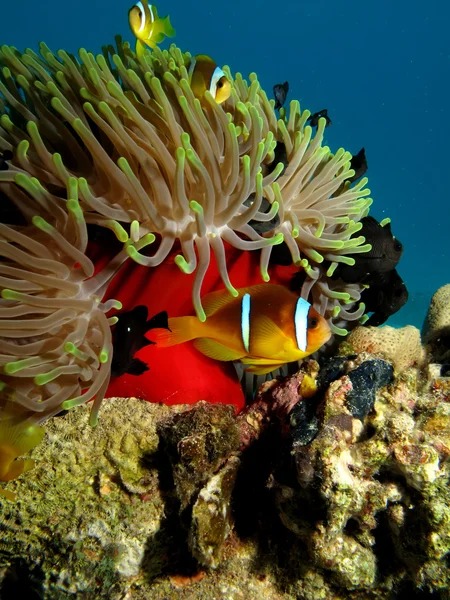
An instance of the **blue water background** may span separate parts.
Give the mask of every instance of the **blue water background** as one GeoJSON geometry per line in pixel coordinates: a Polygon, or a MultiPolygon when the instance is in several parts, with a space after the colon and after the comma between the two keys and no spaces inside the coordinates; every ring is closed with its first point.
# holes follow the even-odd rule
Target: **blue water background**
{"type": "MultiPolygon", "coordinates": [[[[396,326],[411,324],[421,326],[431,296],[437,288],[450,281],[450,199],[449,184],[450,44],[449,39],[450,3],[438,0],[427,3],[386,0],[367,2],[352,0],[342,3],[326,0],[274,3],[230,0],[225,2],[167,0],[157,5],[160,15],[169,14],[177,33],[175,42],[184,50],[212,55],[218,64],[228,64],[233,72],[257,73],[262,85],[269,93],[274,84],[289,80],[290,86],[289,99],[300,99],[301,107],[316,111],[327,107],[333,123],[326,131],[325,141],[333,150],[342,146],[354,154],[365,147],[369,165],[369,185],[374,199],[371,214],[380,220],[388,216],[392,219],[392,231],[404,243],[405,251],[398,269],[410,292],[410,302],[388,322],[396,326]]],[[[128,2],[85,0],[69,2],[23,0],[2,3],[0,22],[0,43],[36,49],[42,39],[54,50],[62,48],[74,53],[82,46],[96,53],[118,33],[132,42],[127,20],[128,2]]]]}

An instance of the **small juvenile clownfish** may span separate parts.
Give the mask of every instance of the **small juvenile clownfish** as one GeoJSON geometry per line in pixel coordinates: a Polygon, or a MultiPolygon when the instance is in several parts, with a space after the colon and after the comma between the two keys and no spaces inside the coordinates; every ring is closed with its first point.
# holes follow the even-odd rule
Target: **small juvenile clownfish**
{"type": "Polygon", "coordinates": [[[206,55],[197,55],[191,59],[188,73],[190,85],[194,95],[198,98],[202,98],[206,90],[209,91],[218,104],[225,102],[231,96],[231,84],[224,72],[221,68],[217,66],[213,59],[206,55]]]}
{"type": "Polygon", "coordinates": [[[154,48],[163,41],[165,36],[172,37],[175,35],[175,31],[171,25],[169,16],[159,19],[155,5],[148,4],[148,0],[139,0],[129,11],[129,22],[133,35],[137,38],[136,47],[136,53],[138,57],[142,56],[145,50],[145,44],[152,48],[154,48]]]}
{"type": "Polygon", "coordinates": [[[227,361],[239,360],[248,365],[247,371],[259,374],[264,374],[272,371],[287,363],[303,359],[320,348],[331,336],[330,328],[326,320],[305,300],[282,286],[270,284],[262,284],[239,289],[237,297],[233,297],[225,290],[210,293],[201,298],[207,318],[204,323],[194,316],[169,318],[169,331],[161,330],[156,333],[157,344],[162,347],[166,347],[194,340],[194,346],[205,355],[216,360],[227,361]]]}
{"type": "MultiPolygon", "coordinates": [[[[27,453],[40,443],[44,435],[44,429],[38,425],[31,423],[26,419],[21,416],[20,412],[7,410],[5,406],[0,412],[0,482],[7,482],[17,478],[34,467],[35,461],[30,459],[16,460],[21,456],[27,453]]],[[[0,495],[6,497],[8,500],[15,501],[17,495],[10,491],[0,488],[0,495]]]]}

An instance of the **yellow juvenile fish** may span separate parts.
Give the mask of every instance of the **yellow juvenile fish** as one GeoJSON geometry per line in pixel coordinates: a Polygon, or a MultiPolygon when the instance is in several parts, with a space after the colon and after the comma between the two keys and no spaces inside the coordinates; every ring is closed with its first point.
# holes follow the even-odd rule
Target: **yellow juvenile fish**
{"type": "Polygon", "coordinates": [[[209,293],[201,299],[208,318],[203,323],[195,316],[169,318],[168,324],[171,331],[161,330],[155,332],[157,345],[166,347],[193,340],[196,348],[208,357],[224,361],[240,360],[249,366],[248,371],[258,374],[264,374],[274,370],[289,362],[300,360],[319,349],[332,335],[327,321],[308,302],[282,286],[267,284],[262,284],[246,288],[238,289],[238,297],[233,297],[225,290],[209,293]]]}
{"type": "Polygon", "coordinates": [[[209,91],[218,104],[225,102],[231,96],[231,83],[221,68],[217,66],[213,59],[206,55],[197,55],[191,59],[188,73],[190,85],[194,95],[198,98],[202,98],[206,90],[209,91]]]}
{"type": "Polygon", "coordinates": [[[171,25],[169,16],[159,19],[155,5],[148,4],[148,0],[139,0],[129,11],[129,24],[134,35],[137,39],[136,46],[136,53],[138,57],[142,56],[145,50],[145,44],[154,49],[157,45],[163,41],[165,36],[171,37],[175,35],[175,31],[171,25]]]}
{"type": "MultiPolygon", "coordinates": [[[[6,482],[15,479],[27,471],[33,468],[35,463],[34,460],[29,459],[17,460],[21,455],[25,454],[31,450],[41,442],[44,435],[44,429],[38,425],[29,422],[24,416],[21,411],[14,410],[10,407],[4,408],[0,412],[0,482],[6,482]]],[[[16,494],[8,490],[0,488],[0,494],[13,502],[16,498],[16,494]]]]}

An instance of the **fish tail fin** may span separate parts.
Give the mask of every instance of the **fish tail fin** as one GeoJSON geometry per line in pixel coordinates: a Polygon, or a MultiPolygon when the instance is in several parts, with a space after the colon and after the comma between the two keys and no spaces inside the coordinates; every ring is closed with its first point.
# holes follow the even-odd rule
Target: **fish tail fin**
{"type": "Polygon", "coordinates": [[[170,318],[168,322],[169,330],[163,329],[156,330],[151,332],[151,337],[159,347],[167,347],[177,345],[195,339],[201,335],[201,327],[203,324],[199,321],[197,317],[191,316],[184,317],[180,317],[170,318]]]}
{"type": "Polygon", "coordinates": [[[167,16],[161,19],[164,34],[169,37],[174,37],[176,34],[175,30],[171,24],[170,22],[170,18],[171,17],[167,16]]]}
{"type": "Polygon", "coordinates": [[[170,37],[175,36],[175,31],[170,22],[170,16],[165,16],[167,17],[157,19],[154,24],[151,36],[155,44],[159,44],[163,41],[165,36],[170,37]]]}

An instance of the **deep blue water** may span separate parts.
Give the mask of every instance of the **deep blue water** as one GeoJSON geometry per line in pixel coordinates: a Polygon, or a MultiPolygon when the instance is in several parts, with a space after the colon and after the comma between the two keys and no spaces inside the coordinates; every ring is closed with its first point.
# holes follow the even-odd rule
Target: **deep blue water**
{"type": "MultiPolygon", "coordinates": [[[[228,64],[233,72],[256,72],[265,90],[287,79],[290,83],[289,99],[298,98],[302,107],[315,111],[327,108],[334,124],[326,130],[326,143],[335,149],[341,146],[353,153],[365,146],[369,167],[369,185],[374,199],[371,214],[380,220],[388,216],[392,219],[392,231],[404,243],[405,251],[398,269],[410,292],[410,302],[388,322],[397,326],[408,324],[421,326],[430,297],[437,288],[450,281],[450,194],[447,176],[449,170],[450,56],[449,32],[450,4],[441,0],[429,2],[381,0],[376,2],[316,0],[308,3],[297,0],[283,3],[229,1],[224,3],[199,0],[195,3],[169,0],[157,5],[160,15],[169,14],[177,33],[175,41],[179,47],[194,54],[203,53],[213,56],[218,64],[228,64]]],[[[36,49],[42,39],[54,50],[62,47],[72,52],[81,47],[97,52],[118,33],[132,41],[127,19],[128,3],[119,1],[81,0],[69,2],[23,0],[2,3],[0,22],[0,43],[36,49]]]]}

